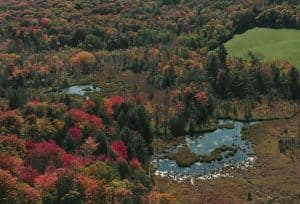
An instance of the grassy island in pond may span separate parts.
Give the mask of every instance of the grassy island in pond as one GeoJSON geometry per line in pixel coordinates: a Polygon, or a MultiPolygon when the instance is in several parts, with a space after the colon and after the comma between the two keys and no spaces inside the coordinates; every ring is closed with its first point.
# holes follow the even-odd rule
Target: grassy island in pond
{"type": "Polygon", "coordinates": [[[199,157],[199,161],[202,162],[208,163],[214,161],[219,161],[223,159],[223,157],[227,157],[234,156],[237,151],[237,149],[233,147],[226,145],[221,145],[221,146],[217,148],[209,154],[207,155],[200,155],[199,157]]]}
{"type": "Polygon", "coordinates": [[[175,160],[178,166],[181,167],[189,167],[193,164],[199,161],[199,159],[198,155],[192,152],[186,144],[185,144],[180,147],[179,147],[177,152],[175,153],[171,153],[168,155],[169,159],[171,159],[175,160]]]}
{"type": "Polygon", "coordinates": [[[236,147],[232,147],[227,145],[222,145],[217,148],[209,154],[205,155],[198,155],[191,151],[187,144],[185,144],[180,147],[179,147],[177,152],[175,153],[170,153],[168,156],[169,159],[175,160],[178,166],[181,167],[189,167],[195,163],[197,162],[208,163],[215,161],[219,161],[223,159],[223,157],[227,157],[234,156],[237,151],[236,147]]]}
{"type": "Polygon", "coordinates": [[[295,65],[300,70],[300,31],[295,29],[278,29],[258,28],[254,28],[242,34],[234,36],[231,40],[226,43],[225,46],[227,49],[230,56],[245,57],[249,51],[260,54],[264,55],[264,61],[282,60],[286,60],[295,65]]]}

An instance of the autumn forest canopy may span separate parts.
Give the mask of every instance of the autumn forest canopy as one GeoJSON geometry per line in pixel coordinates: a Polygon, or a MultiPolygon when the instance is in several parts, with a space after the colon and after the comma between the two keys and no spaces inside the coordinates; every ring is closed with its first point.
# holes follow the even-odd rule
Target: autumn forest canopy
{"type": "MultiPolygon", "coordinates": [[[[191,136],[216,129],[216,120],[222,118],[244,121],[287,118],[294,114],[300,95],[299,64],[283,59],[275,51],[265,60],[262,54],[247,50],[247,40],[234,42],[228,51],[227,43],[235,36],[256,28],[283,29],[300,32],[300,3],[296,0],[173,0],[120,0],[116,1],[104,0],[0,0],[0,203],[64,204],[103,203],[176,203],[176,195],[157,187],[152,160],[162,146],[171,144],[186,135],[191,136]],[[87,94],[83,96],[66,92],[69,87],[85,84],[92,85],[84,90],[87,94]],[[243,45],[243,56],[238,54],[243,45]],[[99,92],[93,91],[97,87],[101,88],[99,92]]],[[[259,43],[260,35],[256,35],[251,44],[259,43]]],[[[296,48],[293,57],[300,56],[296,48]]]]}

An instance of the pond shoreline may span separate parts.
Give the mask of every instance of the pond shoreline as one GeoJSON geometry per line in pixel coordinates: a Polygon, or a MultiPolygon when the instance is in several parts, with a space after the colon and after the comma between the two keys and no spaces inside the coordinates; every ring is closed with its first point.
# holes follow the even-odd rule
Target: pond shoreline
{"type": "MultiPolygon", "coordinates": [[[[274,121],[286,119],[286,120],[291,119],[296,116],[300,113],[300,110],[297,110],[296,112],[289,116],[285,117],[278,117],[260,118],[253,118],[247,121],[247,120],[239,118],[229,117],[220,117],[216,118],[216,121],[220,120],[230,120],[240,122],[250,122],[248,123],[255,122],[261,122],[274,121]]],[[[176,137],[176,139],[172,139],[167,142],[164,141],[166,140],[160,139],[162,144],[163,143],[165,143],[165,146],[168,147],[164,149],[160,149],[159,152],[164,152],[165,150],[180,144],[182,140],[178,140],[178,138],[187,137],[195,137],[193,136],[189,136],[188,131],[185,131],[185,136],[176,137]],[[168,144],[170,143],[174,143],[170,146],[168,144]]],[[[195,134],[202,134],[207,132],[211,132],[215,131],[219,128],[217,124],[215,127],[211,128],[203,129],[199,130],[195,130],[195,134]]],[[[218,122],[214,122],[216,123],[218,122]]]]}
{"type": "Polygon", "coordinates": [[[160,151],[163,153],[158,155],[159,159],[155,161],[155,155],[152,164],[156,166],[156,175],[160,175],[165,176],[170,175],[174,177],[193,177],[209,175],[209,174],[213,175],[216,173],[221,174],[226,167],[229,166],[240,168],[244,168],[244,165],[251,166],[246,161],[250,160],[254,162],[251,143],[243,139],[241,133],[245,123],[234,121],[218,120],[218,124],[216,130],[211,132],[205,132],[204,136],[193,137],[185,136],[185,142],[179,141],[171,146],[165,145],[170,148],[168,150],[160,151]],[[234,127],[230,127],[232,123],[234,127]]]}
{"type": "Polygon", "coordinates": [[[217,120],[231,120],[239,122],[258,122],[269,121],[273,121],[285,119],[291,119],[296,116],[297,116],[299,112],[300,113],[299,107],[298,110],[297,110],[292,114],[288,116],[284,117],[276,117],[260,118],[255,118],[247,119],[249,120],[233,117],[217,117],[217,120]]]}
{"type": "Polygon", "coordinates": [[[101,92],[102,90],[100,87],[95,84],[91,83],[92,84],[81,84],[71,85],[64,88],[57,89],[53,88],[52,90],[46,92],[46,93],[61,94],[77,95],[84,96],[89,93],[101,92]]]}

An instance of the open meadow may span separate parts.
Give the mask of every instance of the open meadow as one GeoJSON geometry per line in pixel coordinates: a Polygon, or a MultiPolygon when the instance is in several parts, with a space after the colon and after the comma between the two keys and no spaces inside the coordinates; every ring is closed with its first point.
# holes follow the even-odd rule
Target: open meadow
{"type": "Polygon", "coordinates": [[[258,28],[254,28],[242,34],[234,36],[231,40],[225,43],[225,48],[226,47],[230,56],[245,57],[249,51],[257,54],[261,54],[264,56],[264,60],[268,61],[279,60],[286,60],[295,65],[299,70],[300,66],[300,31],[295,29],[280,29],[258,28]]]}

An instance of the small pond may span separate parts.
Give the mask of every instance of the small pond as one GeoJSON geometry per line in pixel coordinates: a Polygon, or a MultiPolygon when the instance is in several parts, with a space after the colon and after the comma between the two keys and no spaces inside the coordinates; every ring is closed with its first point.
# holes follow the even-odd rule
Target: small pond
{"type": "Polygon", "coordinates": [[[55,93],[59,93],[70,94],[80,95],[82,96],[86,95],[86,93],[96,92],[100,92],[101,90],[101,88],[96,86],[92,84],[88,85],[77,85],[71,86],[67,88],[61,89],[57,91],[55,91],[55,93]]]}
{"type": "MultiPolygon", "coordinates": [[[[158,159],[154,159],[152,163],[157,167],[157,160],[159,160],[159,164],[156,171],[156,175],[167,176],[180,180],[184,178],[199,176],[199,178],[208,178],[217,177],[221,175],[232,175],[235,170],[239,168],[246,168],[249,166],[251,166],[254,161],[254,152],[251,143],[242,139],[241,134],[242,129],[245,124],[241,122],[226,120],[219,120],[218,123],[219,125],[226,124],[234,124],[234,128],[228,129],[224,128],[215,130],[215,131],[206,133],[200,136],[194,137],[186,137],[186,143],[190,150],[195,153],[199,155],[203,155],[204,154],[208,155],[217,148],[223,145],[231,146],[236,148],[236,152],[233,156],[225,157],[219,161],[214,161],[209,163],[205,163],[197,162],[193,164],[189,167],[179,167],[176,162],[176,161],[168,159],[165,154],[159,155],[158,159]]],[[[166,151],[168,152],[176,152],[181,145],[178,145],[166,151]]]]}

